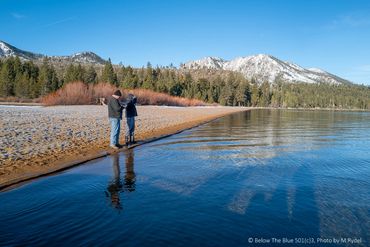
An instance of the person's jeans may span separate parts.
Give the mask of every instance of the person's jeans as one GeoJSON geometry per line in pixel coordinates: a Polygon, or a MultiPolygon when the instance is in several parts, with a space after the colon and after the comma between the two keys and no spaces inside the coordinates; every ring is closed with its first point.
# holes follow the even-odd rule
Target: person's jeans
{"type": "Polygon", "coordinates": [[[135,118],[133,117],[128,117],[130,118],[126,118],[126,137],[132,136],[134,135],[135,127],[135,118]]]}
{"type": "Polygon", "coordinates": [[[119,144],[120,125],[120,119],[118,118],[109,118],[111,126],[110,141],[110,145],[113,146],[119,144]]]}

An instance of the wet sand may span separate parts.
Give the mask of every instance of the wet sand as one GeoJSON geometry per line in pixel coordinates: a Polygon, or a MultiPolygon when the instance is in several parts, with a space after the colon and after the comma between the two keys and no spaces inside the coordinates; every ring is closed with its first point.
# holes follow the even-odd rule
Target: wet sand
{"type": "MultiPolygon", "coordinates": [[[[67,168],[98,157],[108,155],[112,150],[109,146],[109,136],[110,128],[107,116],[107,108],[103,106],[66,106],[44,107],[18,107],[0,106],[0,188],[22,181],[67,168]]],[[[139,106],[136,127],[136,134],[137,140],[148,140],[177,132],[234,112],[244,111],[248,108],[226,107],[177,107],[155,106],[139,106]]],[[[123,143],[125,127],[122,121],[121,138],[121,143],[123,143]]]]}

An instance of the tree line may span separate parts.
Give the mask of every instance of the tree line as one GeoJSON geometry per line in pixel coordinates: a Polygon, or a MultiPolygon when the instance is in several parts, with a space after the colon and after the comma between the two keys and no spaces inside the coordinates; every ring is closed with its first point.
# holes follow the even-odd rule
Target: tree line
{"type": "Polygon", "coordinates": [[[172,66],[166,67],[153,67],[149,62],[146,67],[138,68],[133,68],[129,66],[114,66],[109,59],[104,66],[99,66],[75,64],[70,64],[65,67],[56,67],[46,59],[40,64],[35,64],[31,61],[22,61],[17,57],[12,57],[5,60],[0,60],[0,97],[15,96],[21,98],[36,98],[44,96],[61,88],[64,84],[75,81],[94,84],[100,82],[106,82],[121,87],[130,89],[143,88],[176,96],[198,99],[208,103],[216,103],[229,106],[292,107],[313,108],[317,107],[324,108],[353,109],[370,109],[370,87],[358,85],[333,85],[325,83],[310,84],[306,83],[287,83],[278,78],[271,84],[267,82],[259,84],[253,80],[247,80],[240,73],[226,71],[192,70],[177,69],[172,66]]]}

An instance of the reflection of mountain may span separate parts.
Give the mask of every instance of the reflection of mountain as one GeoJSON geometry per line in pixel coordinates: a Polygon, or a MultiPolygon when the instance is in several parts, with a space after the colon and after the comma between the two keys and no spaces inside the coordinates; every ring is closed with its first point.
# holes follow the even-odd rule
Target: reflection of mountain
{"type": "Polygon", "coordinates": [[[217,174],[217,172],[213,172],[203,176],[201,175],[192,177],[184,181],[184,180],[179,181],[179,180],[167,178],[162,178],[151,181],[151,185],[157,188],[175,193],[189,196],[190,195],[195,191],[202,185],[206,183],[206,182],[217,174]]]}
{"type": "MultiPolygon", "coordinates": [[[[171,198],[186,197],[197,203],[200,208],[209,210],[212,215],[214,207],[221,207],[223,211],[217,211],[222,217],[236,219],[249,223],[260,232],[287,234],[293,236],[326,237],[330,238],[339,236],[352,237],[368,235],[370,216],[368,212],[369,198],[367,181],[356,178],[360,172],[348,166],[348,156],[341,165],[342,160],[336,158],[338,149],[343,147],[348,136],[356,141],[350,141],[349,145],[364,137],[364,131],[369,129],[368,119],[357,119],[353,113],[342,113],[307,111],[257,110],[249,112],[231,115],[200,127],[152,144],[148,149],[146,155],[152,157],[144,172],[145,182],[165,195],[169,193],[171,198]],[[353,172],[353,179],[342,178],[344,168],[353,172]],[[353,133],[351,127],[354,123],[361,126],[362,132],[353,133]],[[334,171],[334,177],[340,176],[335,182],[331,176],[334,171]],[[325,157],[332,154],[327,150],[332,150],[334,158],[325,157]]],[[[368,171],[368,159],[366,159],[360,171],[368,171]]],[[[350,156],[357,154],[358,148],[350,156]]]]}
{"type": "Polygon", "coordinates": [[[322,138],[321,133],[323,136],[330,135],[334,131],[332,127],[335,123],[332,119],[319,127],[317,119],[323,118],[320,113],[314,112],[307,112],[306,117],[296,118],[297,113],[293,111],[269,110],[254,111],[231,115],[221,121],[214,121],[208,124],[207,128],[201,127],[185,136],[180,138],[176,138],[154,146],[163,146],[182,150],[190,155],[194,154],[201,159],[207,160],[211,159],[215,162],[222,162],[224,164],[242,167],[245,166],[259,166],[265,164],[268,160],[280,155],[289,152],[306,151],[319,148],[336,140],[322,138]],[[316,128],[320,130],[320,135],[316,132],[316,128]],[[312,135],[309,131],[313,130],[312,135]]]}
{"type": "MultiPolygon", "coordinates": [[[[231,211],[240,214],[245,214],[252,199],[259,194],[263,195],[266,202],[271,200],[276,190],[279,186],[282,181],[287,179],[291,179],[296,171],[298,167],[280,167],[260,167],[253,170],[247,175],[243,183],[244,187],[238,192],[234,196],[231,202],[229,203],[228,208],[231,211]]],[[[294,193],[290,193],[286,200],[287,200],[288,210],[291,213],[293,209],[294,193]]],[[[295,188],[289,188],[290,192],[295,188]]]]}

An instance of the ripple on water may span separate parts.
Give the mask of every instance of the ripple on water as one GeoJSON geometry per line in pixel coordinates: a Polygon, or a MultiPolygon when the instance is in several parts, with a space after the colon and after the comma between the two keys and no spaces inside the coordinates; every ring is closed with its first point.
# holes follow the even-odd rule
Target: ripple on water
{"type": "Polygon", "coordinates": [[[360,237],[368,244],[370,224],[369,170],[370,158],[368,150],[369,143],[370,115],[352,113],[257,110],[228,116],[201,126],[118,155],[105,158],[0,194],[0,227],[2,231],[0,245],[44,245],[61,243],[75,245],[190,246],[228,246],[247,245],[248,236],[285,237],[342,237],[360,237]]]}

